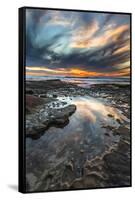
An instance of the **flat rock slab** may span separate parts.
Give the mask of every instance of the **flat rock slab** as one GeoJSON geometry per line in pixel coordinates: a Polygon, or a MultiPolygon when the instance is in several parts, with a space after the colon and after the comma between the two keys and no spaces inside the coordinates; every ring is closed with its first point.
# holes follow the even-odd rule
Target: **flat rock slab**
{"type": "Polygon", "coordinates": [[[76,108],[76,106],[74,105],[69,105],[66,107],[57,109],[51,108],[41,108],[36,112],[34,114],[30,114],[26,116],[26,136],[27,136],[35,138],[40,137],[48,128],[52,126],[59,127],[63,127],[69,123],[69,116],[70,116],[75,112],[76,108]]]}

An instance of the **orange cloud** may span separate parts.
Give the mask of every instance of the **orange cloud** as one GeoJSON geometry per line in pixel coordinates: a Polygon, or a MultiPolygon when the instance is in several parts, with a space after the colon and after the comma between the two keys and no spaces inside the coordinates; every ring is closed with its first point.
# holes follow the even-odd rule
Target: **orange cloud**
{"type": "Polygon", "coordinates": [[[31,76],[48,76],[48,74],[46,73],[40,72],[30,71],[26,71],[26,76],[30,75],[31,76]]]}
{"type": "Polygon", "coordinates": [[[38,75],[40,76],[44,75],[48,75],[57,76],[55,75],[64,76],[79,76],[83,77],[88,76],[95,76],[99,73],[95,72],[91,72],[75,68],[65,69],[61,68],[63,69],[59,68],[61,69],[50,69],[46,67],[28,67],[27,65],[26,70],[26,74],[29,75],[34,75],[35,72],[36,76],[38,75]]]}
{"type": "Polygon", "coordinates": [[[79,30],[76,30],[73,34],[72,38],[72,42],[70,46],[76,48],[86,48],[86,47],[88,44],[89,39],[99,30],[99,26],[97,21],[93,21],[93,23],[84,28],[84,27],[79,28],[79,30]]]}
{"type": "Polygon", "coordinates": [[[92,28],[92,31],[90,35],[88,31],[90,29],[86,28],[88,29],[82,31],[78,33],[76,33],[76,38],[73,38],[71,45],[71,47],[76,48],[89,48],[105,46],[107,44],[111,42],[114,42],[118,40],[121,34],[122,33],[130,28],[129,27],[128,25],[122,25],[116,28],[112,28],[108,29],[101,34],[102,35],[96,36],[94,38],[94,33],[96,33],[98,29],[98,27],[95,22],[94,23],[91,28],[92,28]],[[80,34],[81,32],[81,36],[80,38],[80,34]]]}
{"type": "Polygon", "coordinates": [[[75,31],[75,34],[74,32],[73,37],[76,37],[73,39],[77,40],[81,40],[85,39],[83,40],[91,38],[99,29],[99,26],[97,21],[93,21],[93,23],[84,28],[85,27],[81,27],[79,30],[75,31]]]}
{"type": "Polygon", "coordinates": [[[121,69],[119,69],[119,71],[107,73],[102,74],[102,76],[109,77],[107,76],[116,77],[122,77],[126,76],[129,77],[130,75],[130,69],[128,66],[127,68],[121,69]]]}
{"type": "Polygon", "coordinates": [[[69,71],[70,75],[83,77],[90,76],[96,76],[100,74],[96,72],[91,72],[83,70],[78,69],[74,68],[76,69],[72,68],[74,69],[71,68],[69,71]]]}
{"type": "Polygon", "coordinates": [[[82,70],[78,68],[72,68],[68,69],[64,68],[56,69],[50,69],[46,67],[26,67],[27,70],[30,70],[28,71],[26,71],[26,75],[37,76],[62,76],[60,77],[66,76],[83,77],[95,77],[95,76],[99,77],[106,76],[104,77],[110,76],[114,77],[125,76],[129,76],[130,74],[130,68],[128,67],[123,69],[119,69],[119,71],[106,73],[102,72],[91,71],[83,70],[82,70]]]}
{"type": "Polygon", "coordinates": [[[72,15],[68,18],[68,21],[67,18],[62,15],[60,11],[56,10],[58,11],[55,11],[51,12],[51,19],[45,24],[50,25],[55,25],[66,26],[70,26],[74,25],[76,18],[75,20],[75,16],[73,20],[72,15]]]}
{"type": "Polygon", "coordinates": [[[56,73],[61,74],[67,73],[63,70],[59,69],[50,69],[46,67],[43,66],[39,67],[34,66],[36,67],[31,67],[27,66],[26,69],[27,71],[31,71],[30,70],[34,72],[34,71],[39,72],[46,73],[44,72],[52,74],[58,74],[56,73]]]}
{"type": "Polygon", "coordinates": [[[130,43],[128,44],[127,45],[120,48],[116,50],[113,54],[115,55],[116,54],[123,53],[130,50],[130,43]]]}

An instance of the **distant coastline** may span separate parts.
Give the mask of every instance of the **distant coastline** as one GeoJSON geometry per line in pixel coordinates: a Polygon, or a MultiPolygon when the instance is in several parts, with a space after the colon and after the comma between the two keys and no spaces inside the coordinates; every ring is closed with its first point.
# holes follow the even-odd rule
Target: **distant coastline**
{"type": "Polygon", "coordinates": [[[103,77],[91,77],[93,78],[89,77],[61,77],[45,76],[40,77],[38,76],[28,76],[27,75],[26,80],[31,81],[29,80],[35,81],[52,80],[59,80],[69,83],[75,84],[81,87],[88,88],[91,86],[89,85],[102,84],[115,84],[126,85],[130,85],[130,78],[124,77],[117,78],[103,77]]]}

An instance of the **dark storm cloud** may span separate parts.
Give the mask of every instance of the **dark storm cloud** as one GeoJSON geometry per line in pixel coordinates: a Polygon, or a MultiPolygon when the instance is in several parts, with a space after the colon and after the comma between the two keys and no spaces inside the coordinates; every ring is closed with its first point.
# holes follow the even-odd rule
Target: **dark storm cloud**
{"type": "Polygon", "coordinates": [[[91,54],[83,53],[73,53],[70,55],[64,56],[57,58],[62,61],[61,62],[62,66],[66,67],[73,66],[77,68],[79,67],[77,66],[81,67],[86,70],[91,71],[103,72],[112,71],[114,67],[110,67],[113,66],[117,66],[121,63],[126,62],[129,60],[129,56],[130,56],[129,52],[122,53],[116,54],[118,55],[113,55],[113,51],[115,51],[111,48],[115,46],[111,45],[105,48],[98,50],[91,54]],[[105,56],[105,53],[107,53],[107,56],[105,56]]]}

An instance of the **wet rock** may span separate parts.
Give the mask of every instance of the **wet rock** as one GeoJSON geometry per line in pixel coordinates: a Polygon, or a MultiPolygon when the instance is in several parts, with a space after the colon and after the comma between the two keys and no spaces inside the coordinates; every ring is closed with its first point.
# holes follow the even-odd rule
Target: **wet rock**
{"type": "Polygon", "coordinates": [[[36,136],[41,136],[48,127],[48,124],[33,124],[33,126],[32,127],[28,126],[26,129],[26,136],[31,137],[34,139],[39,138],[36,136]]]}
{"type": "Polygon", "coordinates": [[[68,182],[65,182],[61,184],[62,189],[69,189],[70,185],[68,182]]]}
{"type": "Polygon", "coordinates": [[[114,116],[112,114],[108,114],[108,118],[109,117],[113,118],[114,116]]]}
{"type": "Polygon", "coordinates": [[[26,94],[30,94],[31,95],[35,93],[33,92],[35,91],[26,89],[26,94]]]}
{"type": "Polygon", "coordinates": [[[52,103],[52,106],[55,107],[55,103],[52,103]]]}
{"type": "Polygon", "coordinates": [[[49,127],[54,126],[62,128],[69,123],[69,116],[70,116],[75,112],[76,108],[76,106],[74,105],[69,105],[69,106],[59,109],[49,109],[48,112],[48,117],[45,115],[43,113],[42,117],[40,112],[39,112],[35,114],[31,115],[27,117],[28,119],[26,125],[26,136],[32,137],[41,136],[49,127]]]}
{"type": "Polygon", "coordinates": [[[129,167],[126,165],[125,167],[125,165],[127,161],[125,157],[117,152],[113,152],[113,153],[108,154],[103,157],[105,158],[103,158],[106,163],[107,168],[111,173],[115,173],[115,174],[122,171],[125,173],[129,171],[129,167]]]}
{"type": "Polygon", "coordinates": [[[57,95],[55,94],[52,95],[54,96],[52,97],[57,98],[57,95]]]}
{"type": "Polygon", "coordinates": [[[121,139],[119,143],[118,149],[119,153],[125,154],[125,158],[126,156],[126,155],[129,151],[130,153],[130,143],[128,141],[121,139]]]}
{"type": "Polygon", "coordinates": [[[122,123],[120,119],[116,119],[116,120],[120,125],[122,123]]]}
{"type": "Polygon", "coordinates": [[[92,188],[101,187],[103,186],[103,182],[102,178],[95,173],[91,174],[87,176],[85,176],[82,178],[78,178],[74,181],[72,183],[70,187],[71,189],[75,189],[78,188],[76,189],[87,188],[92,188]]]}
{"type": "Polygon", "coordinates": [[[122,126],[118,128],[117,131],[119,134],[124,135],[130,134],[130,132],[128,128],[122,126]]]}
{"type": "Polygon", "coordinates": [[[27,173],[26,177],[27,181],[27,185],[28,184],[30,188],[33,188],[37,180],[37,177],[32,173],[27,173]]]}
{"type": "Polygon", "coordinates": [[[124,138],[128,141],[130,140],[130,130],[126,127],[120,126],[119,128],[114,130],[113,134],[115,135],[119,135],[124,138]]]}
{"type": "Polygon", "coordinates": [[[47,95],[45,94],[40,94],[39,96],[42,98],[47,98],[47,95]]]}
{"type": "Polygon", "coordinates": [[[26,112],[26,114],[30,114],[31,112],[31,110],[27,105],[25,110],[26,112]]]}
{"type": "Polygon", "coordinates": [[[108,130],[113,130],[115,128],[112,126],[107,125],[109,126],[102,126],[102,128],[104,128],[108,130]]]}
{"type": "MultiPolygon", "coordinates": [[[[64,184],[66,182],[70,184],[74,179],[75,177],[74,166],[72,161],[67,162],[69,163],[65,163],[63,171],[60,177],[60,178],[64,184]],[[62,180],[61,178],[62,176],[62,180]]],[[[62,171],[62,168],[61,169],[62,171]]]]}
{"type": "Polygon", "coordinates": [[[109,133],[105,133],[106,136],[110,136],[110,134],[109,133]]]}
{"type": "Polygon", "coordinates": [[[117,148],[110,153],[105,155],[103,158],[104,162],[104,167],[105,171],[108,175],[108,184],[111,184],[111,186],[120,186],[118,185],[125,186],[129,186],[131,182],[131,178],[130,163],[130,143],[126,143],[128,142],[122,138],[124,137],[122,136],[119,143],[118,144],[117,148]]]}
{"type": "Polygon", "coordinates": [[[80,153],[84,153],[85,152],[82,148],[80,151],[80,153]]]}
{"type": "Polygon", "coordinates": [[[52,123],[54,123],[58,125],[63,124],[67,121],[65,118],[57,118],[53,120],[52,123]]]}
{"type": "Polygon", "coordinates": [[[31,95],[26,95],[26,107],[30,110],[31,108],[31,110],[37,106],[38,106],[44,103],[44,100],[38,97],[31,95]]]}
{"type": "Polygon", "coordinates": [[[129,176],[130,178],[130,160],[126,159],[128,158],[121,154],[120,155],[117,151],[117,153],[113,153],[109,154],[104,157],[106,171],[109,177],[108,180],[112,185],[128,185],[126,184],[130,185],[129,176]]]}
{"type": "Polygon", "coordinates": [[[67,102],[62,102],[62,104],[63,106],[67,104],[67,102]]]}
{"type": "Polygon", "coordinates": [[[73,162],[71,161],[67,163],[66,162],[66,166],[65,164],[66,168],[67,168],[71,170],[72,172],[74,169],[73,162]]]}

